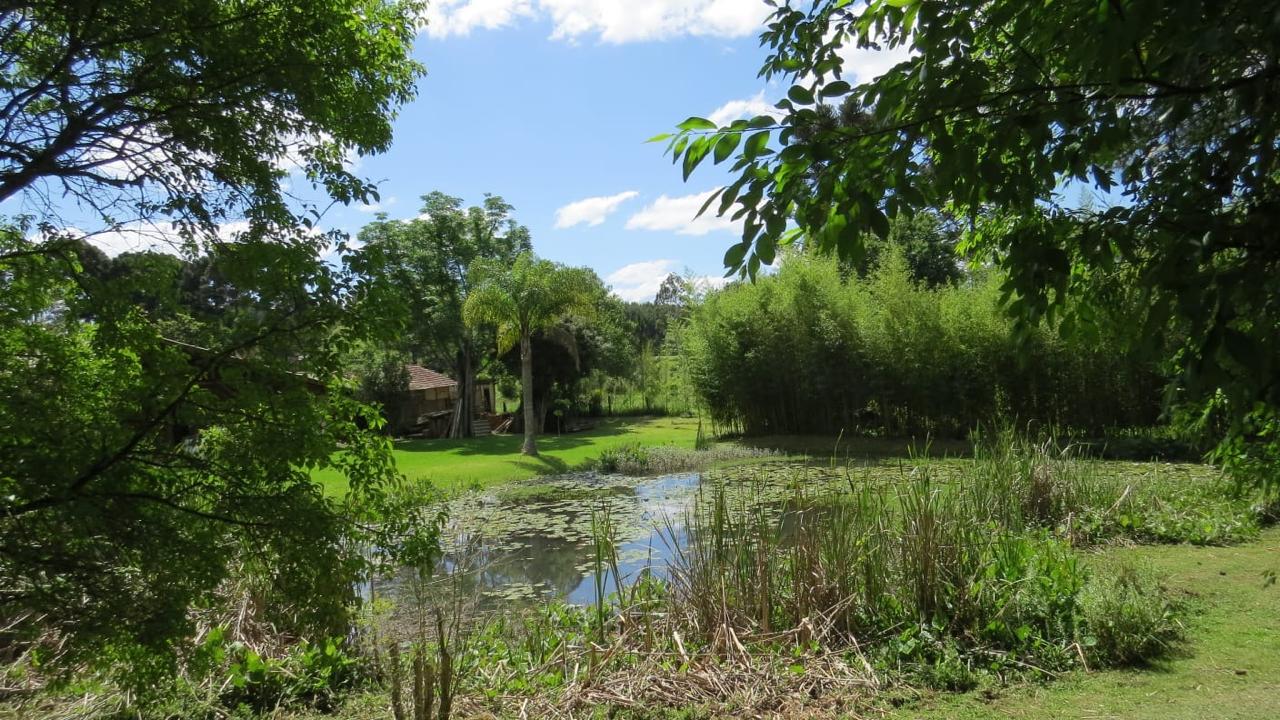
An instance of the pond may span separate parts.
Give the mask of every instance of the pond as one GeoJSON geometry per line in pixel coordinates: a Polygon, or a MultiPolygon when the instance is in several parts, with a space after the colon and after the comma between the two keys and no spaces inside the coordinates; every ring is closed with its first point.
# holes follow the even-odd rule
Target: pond
{"type": "MultiPolygon", "coordinates": [[[[593,539],[593,519],[609,518],[617,547],[619,572],[625,585],[647,571],[662,578],[668,562],[685,542],[684,521],[704,486],[715,482],[747,503],[779,504],[793,492],[797,478],[815,490],[844,482],[844,472],[780,461],[736,469],[670,474],[646,479],[584,472],[509,485],[493,491],[467,493],[448,502],[449,519],[444,534],[445,557],[443,574],[458,592],[476,597],[482,605],[496,606],[506,602],[560,599],[580,605],[596,602],[596,554],[593,539]]],[[[383,578],[379,592],[396,596],[406,577],[383,578]]],[[[610,593],[616,584],[608,569],[604,571],[605,586],[610,593]]]]}
{"type": "MultiPolygon", "coordinates": [[[[710,486],[724,492],[730,508],[738,510],[762,505],[782,521],[785,534],[791,502],[799,492],[812,498],[867,484],[886,487],[908,478],[919,461],[888,459],[834,467],[777,460],[701,472],[678,473],[646,478],[584,473],[550,477],[462,494],[448,502],[448,522],[443,539],[445,559],[432,584],[480,609],[497,609],[511,605],[554,599],[585,605],[596,602],[596,557],[592,524],[607,516],[618,552],[618,568],[624,584],[629,584],[645,572],[664,578],[669,562],[686,542],[685,524],[690,510],[710,486]]],[[[1212,471],[1204,466],[1148,463],[1099,462],[1090,465],[1101,480],[1121,483],[1181,485],[1212,471]]],[[[962,477],[965,460],[935,459],[927,461],[932,478],[945,482],[962,477]]],[[[378,581],[379,596],[406,599],[411,574],[406,571],[378,581]]],[[[615,579],[605,570],[602,577],[606,594],[615,590],[615,579]]]]}

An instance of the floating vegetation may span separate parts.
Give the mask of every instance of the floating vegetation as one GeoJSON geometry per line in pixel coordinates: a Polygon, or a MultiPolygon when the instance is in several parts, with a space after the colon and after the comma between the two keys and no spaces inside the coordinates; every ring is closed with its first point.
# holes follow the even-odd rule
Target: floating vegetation
{"type": "Polygon", "coordinates": [[[595,462],[595,468],[598,472],[638,476],[673,473],[700,469],[727,462],[767,458],[779,455],[776,451],[737,445],[712,446],[704,441],[699,441],[701,447],[693,450],[669,445],[657,446],[645,446],[634,444],[606,449],[595,462]]]}
{"type": "Polygon", "coordinates": [[[1205,465],[1103,461],[1081,458],[1066,450],[1029,446],[1016,452],[988,453],[961,459],[904,458],[847,465],[820,465],[778,460],[643,478],[593,472],[576,473],[461,494],[447,501],[449,521],[443,536],[446,568],[470,568],[465,584],[487,608],[557,598],[584,605],[597,603],[592,509],[609,517],[619,575],[628,583],[644,572],[662,578],[683,537],[684,516],[697,502],[701,488],[716,487],[731,508],[756,509],[774,522],[793,510],[797,493],[816,498],[846,493],[852,488],[891,490],[925,469],[938,487],[976,486],[992,498],[1012,493],[1024,499],[1016,505],[989,503],[988,507],[1007,507],[1019,517],[985,518],[1015,525],[1065,523],[1075,541],[1097,542],[1120,535],[1142,541],[1236,542],[1256,533],[1259,521],[1246,500],[1230,499],[1219,492],[1217,471],[1205,465]]]}
{"type": "Polygon", "coordinates": [[[590,715],[591,708],[686,707],[701,702],[767,713],[824,703],[859,703],[869,692],[904,681],[953,690],[1024,674],[1049,678],[1064,670],[1143,661],[1176,643],[1180,607],[1154,576],[1125,568],[1095,574],[1077,548],[1111,539],[1238,540],[1259,523],[1247,500],[1224,498],[1215,488],[1216,471],[1206,466],[1097,461],[1047,443],[989,447],[963,459],[912,458],[845,466],[776,461],[644,479],[588,472],[459,496],[449,501],[445,576],[452,592],[473,593],[482,612],[476,613],[462,665],[472,689],[463,706],[567,716],[590,715]],[[1184,516],[1210,519],[1208,529],[1166,521],[1184,516]]]}

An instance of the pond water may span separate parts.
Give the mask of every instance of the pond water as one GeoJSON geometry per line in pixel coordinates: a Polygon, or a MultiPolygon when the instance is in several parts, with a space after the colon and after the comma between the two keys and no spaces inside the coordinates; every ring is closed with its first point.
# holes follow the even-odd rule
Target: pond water
{"type": "MultiPolygon", "coordinates": [[[[596,602],[596,559],[592,530],[593,518],[609,517],[618,554],[618,568],[624,584],[632,582],[644,571],[663,578],[668,562],[685,542],[684,522],[703,485],[712,482],[749,496],[751,502],[778,502],[790,493],[791,484],[801,477],[807,485],[822,486],[837,481],[837,473],[792,463],[770,463],[737,470],[680,473],[648,478],[579,473],[506,486],[492,492],[472,492],[449,501],[444,543],[446,555],[442,574],[453,588],[491,607],[510,602],[558,599],[581,605],[596,602]]],[[[404,591],[405,576],[383,579],[380,591],[394,595],[404,591]]],[[[607,594],[616,588],[613,576],[606,568],[603,579],[607,594]]]]}
{"type": "MultiPolygon", "coordinates": [[[[555,478],[533,497],[472,497],[456,503],[451,516],[452,555],[478,551],[476,558],[449,558],[464,565],[478,565],[477,589],[486,594],[508,599],[520,597],[553,597],[580,604],[594,602],[596,590],[595,575],[596,554],[592,537],[592,515],[608,518],[615,528],[620,572],[626,582],[634,579],[645,567],[662,574],[668,560],[683,541],[682,520],[703,478],[700,473],[684,473],[644,479],[588,475],[555,478]]],[[[606,587],[613,589],[614,580],[605,569],[606,587]]]]}
{"type": "MultiPolygon", "coordinates": [[[[587,605],[597,601],[596,556],[593,540],[593,522],[607,516],[612,526],[622,584],[628,585],[645,572],[665,577],[668,563],[686,542],[685,523],[690,510],[709,486],[724,491],[733,510],[762,504],[777,515],[785,535],[797,491],[813,498],[856,485],[895,485],[912,475],[914,462],[888,458],[835,467],[773,461],[705,472],[686,472],[647,478],[581,473],[551,477],[502,486],[486,492],[468,492],[448,501],[448,521],[442,540],[446,558],[430,584],[477,609],[494,609],[552,599],[587,605]]],[[[1123,482],[1187,482],[1184,476],[1207,473],[1204,466],[1099,462],[1095,467],[1101,478],[1123,478],[1123,482]]],[[[377,581],[379,596],[394,600],[412,598],[411,572],[403,571],[377,581]]],[[[931,476],[943,482],[955,478],[963,460],[930,460],[931,476]]],[[[606,594],[615,590],[615,580],[606,569],[602,578],[606,594]]]]}

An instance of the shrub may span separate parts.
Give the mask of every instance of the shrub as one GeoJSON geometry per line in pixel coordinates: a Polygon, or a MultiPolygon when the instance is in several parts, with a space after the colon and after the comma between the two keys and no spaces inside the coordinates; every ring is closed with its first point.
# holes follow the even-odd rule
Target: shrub
{"type": "Polygon", "coordinates": [[[603,473],[642,474],[647,471],[649,463],[649,451],[638,444],[628,444],[604,449],[595,463],[595,468],[603,473]]]}
{"type": "Polygon", "coordinates": [[[703,443],[703,448],[691,449],[668,445],[654,446],[641,446],[637,444],[630,444],[604,450],[592,465],[592,469],[605,473],[616,473],[626,475],[656,475],[694,470],[721,462],[770,456],[775,453],[768,450],[735,446],[712,446],[708,443],[703,443]]]}
{"type": "Polygon", "coordinates": [[[719,426],[740,426],[746,433],[865,433],[963,435],[973,428],[1002,416],[1028,419],[1100,436],[1107,428],[1151,426],[1159,418],[1161,379],[1153,366],[1133,355],[1119,338],[1104,331],[1087,341],[1044,326],[1023,334],[1017,333],[1000,305],[1000,277],[979,271],[960,284],[929,289],[913,282],[901,257],[889,253],[868,278],[844,277],[836,260],[789,255],[775,274],[710,294],[674,336],[686,382],[719,426]]]}
{"type": "Polygon", "coordinates": [[[1090,658],[1096,665],[1115,666],[1139,664],[1166,653],[1174,643],[1183,637],[1183,628],[1178,619],[1182,604],[1171,598],[1157,576],[1149,568],[1125,563],[1115,563],[1090,578],[1080,599],[1085,629],[1084,643],[1090,658]]]}

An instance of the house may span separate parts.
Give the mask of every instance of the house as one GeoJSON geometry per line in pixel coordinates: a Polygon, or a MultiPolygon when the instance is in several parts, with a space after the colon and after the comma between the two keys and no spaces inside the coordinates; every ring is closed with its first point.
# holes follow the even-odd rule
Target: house
{"type": "MultiPolygon", "coordinates": [[[[457,381],[443,374],[419,365],[407,364],[405,368],[409,379],[408,388],[396,410],[395,424],[399,427],[409,429],[410,434],[432,437],[448,436],[458,398],[459,386],[457,381]]],[[[474,417],[470,419],[474,435],[489,434],[490,428],[487,416],[492,413],[494,405],[494,389],[491,382],[477,380],[474,385],[474,400],[472,406],[474,417]]]]}

